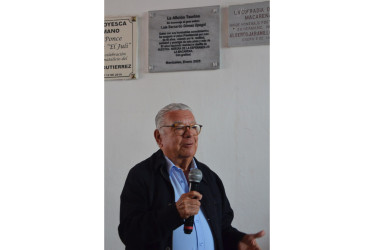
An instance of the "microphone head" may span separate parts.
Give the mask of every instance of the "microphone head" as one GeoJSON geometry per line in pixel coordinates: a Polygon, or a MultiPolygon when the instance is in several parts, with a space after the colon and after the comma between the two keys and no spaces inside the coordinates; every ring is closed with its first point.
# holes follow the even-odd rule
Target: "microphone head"
{"type": "Polygon", "coordinates": [[[200,183],[200,180],[201,182],[203,176],[201,171],[199,169],[195,168],[196,169],[191,169],[188,176],[190,182],[200,183]]]}

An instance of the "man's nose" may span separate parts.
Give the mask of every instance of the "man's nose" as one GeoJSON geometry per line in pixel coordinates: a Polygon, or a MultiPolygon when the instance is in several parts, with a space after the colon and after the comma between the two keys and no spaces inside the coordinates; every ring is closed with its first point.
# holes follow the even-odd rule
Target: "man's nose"
{"type": "Polygon", "coordinates": [[[193,136],[192,135],[191,127],[186,126],[185,128],[184,135],[184,136],[189,137],[193,136]]]}

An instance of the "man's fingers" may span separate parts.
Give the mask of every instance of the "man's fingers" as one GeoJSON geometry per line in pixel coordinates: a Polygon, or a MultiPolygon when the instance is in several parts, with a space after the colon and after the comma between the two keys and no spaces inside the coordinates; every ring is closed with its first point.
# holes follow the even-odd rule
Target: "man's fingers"
{"type": "Polygon", "coordinates": [[[201,194],[195,191],[194,191],[187,193],[183,194],[180,198],[176,203],[177,209],[181,217],[181,218],[185,219],[193,215],[197,214],[200,208],[201,204],[199,200],[202,196],[201,194]],[[194,197],[198,197],[196,199],[192,198],[194,197]]]}
{"type": "Polygon", "coordinates": [[[243,241],[247,243],[248,244],[255,244],[256,240],[255,242],[256,239],[264,236],[265,234],[265,233],[263,230],[254,234],[248,234],[243,237],[243,241]]]}
{"type": "Polygon", "coordinates": [[[254,234],[250,234],[250,238],[251,240],[262,237],[265,235],[265,231],[263,230],[254,234]]]}
{"type": "Polygon", "coordinates": [[[182,194],[182,195],[179,199],[179,201],[182,201],[188,199],[192,199],[201,200],[202,198],[202,194],[198,193],[200,192],[194,191],[190,191],[190,192],[182,194]]]}
{"type": "Polygon", "coordinates": [[[190,199],[194,199],[201,200],[202,198],[202,196],[199,192],[195,191],[191,191],[187,193],[186,192],[187,197],[192,198],[190,199]]]}
{"type": "Polygon", "coordinates": [[[190,208],[198,207],[199,208],[201,204],[199,200],[193,199],[185,199],[177,202],[177,207],[182,207],[187,209],[190,208]]]}

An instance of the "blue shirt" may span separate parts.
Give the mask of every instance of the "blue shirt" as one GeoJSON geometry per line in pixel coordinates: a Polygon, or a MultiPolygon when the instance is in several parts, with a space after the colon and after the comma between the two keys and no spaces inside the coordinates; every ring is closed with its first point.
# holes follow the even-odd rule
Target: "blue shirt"
{"type": "MultiPolygon", "coordinates": [[[[182,225],[173,231],[173,250],[214,250],[214,242],[212,234],[208,223],[201,209],[200,209],[197,215],[194,216],[194,226],[193,230],[191,234],[185,234],[183,228],[184,230],[184,225],[182,225]]],[[[169,175],[170,180],[174,189],[175,197],[175,201],[178,201],[181,195],[185,193],[189,192],[189,188],[188,183],[182,169],[177,167],[165,156],[167,163],[167,167],[169,175]]],[[[195,161],[192,161],[191,169],[197,168],[195,161]]]]}

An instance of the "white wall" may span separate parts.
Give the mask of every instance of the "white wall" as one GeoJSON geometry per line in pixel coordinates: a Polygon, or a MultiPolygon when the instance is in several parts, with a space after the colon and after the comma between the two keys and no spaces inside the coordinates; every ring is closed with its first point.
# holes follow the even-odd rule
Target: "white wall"
{"type": "Polygon", "coordinates": [[[204,125],[202,132],[199,137],[199,147],[196,158],[209,166],[222,178],[227,194],[235,213],[233,225],[242,231],[250,233],[264,229],[267,235],[258,241],[263,250],[269,249],[269,79],[269,46],[255,46],[227,48],[224,37],[227,17],[225,13],[227,5],[250,3],[259,1],[219,1],[215,0],[201,1],[161,0],[157,1],[137,0],[105,0],[105,16],[128,16],[133,15],[139,17],[139,76],[137,80],[125,81],[105,81],[105,250],[125,249],[117,234],[120,195],[129,169],[149,156],[158,149],[153,137],[154,117],[159,109],[172,102],[183,102],[192,108],[198,122],[204,125]],[[154,10],[196,7],[212,5],[221,5],[222,36],[221,43],[221,66],[220,70],[164,73],[147,73],[147,50],[148,26],[147,11],[154,10]]]}

